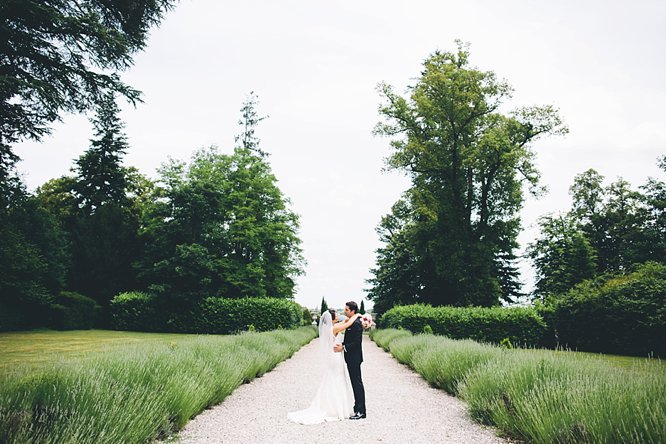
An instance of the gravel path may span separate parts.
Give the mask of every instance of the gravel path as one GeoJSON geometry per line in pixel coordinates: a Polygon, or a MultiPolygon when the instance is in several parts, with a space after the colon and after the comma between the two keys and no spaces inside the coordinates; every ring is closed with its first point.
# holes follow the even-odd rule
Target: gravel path
{"type": "Polygon", "coordinates": [[[464,405],[460,400],[430,386],[419,375],[397,361],[364,335],[364,361],[362,365],[363,379],[366,391],[367,419],[354,421],[348,420],[306,426],[293,423],[287,419],[287,413],[308,407],[320,381],[320,371],[317,364],[318,346],[316,339],[262,377],[240,387],[222,403],[203,412],[186,425],[174,442],[203,444],[214,443],[310,443],[314,442],[339,443],[503,443],[510,442],[495,436],[493,430],[480,426],[468,418],[464,405]]]}

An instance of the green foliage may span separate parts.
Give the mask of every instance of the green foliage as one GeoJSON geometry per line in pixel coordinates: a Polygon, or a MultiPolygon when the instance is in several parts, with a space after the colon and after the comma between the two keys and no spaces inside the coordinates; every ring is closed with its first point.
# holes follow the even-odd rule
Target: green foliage
{"type": "Polygon", "coordinates": [[[194,321],[197,333],[226,334],[246,330],[253,324],[256,331],[267,331],[282,328],[293,328],[301,325],[302,313],[302,307],[294,301],[278,298],[253,298],[229,299],[212,297],[204,299],[197,311],[197,317],[194,321]]]}
{"type": "Polygon", "coordinates": [[[569,291],[552,300],[552,318],[560,344],[569,347],[590,351],[628,355],[645,355],[652,353],[661,357],[666,356],[666,265],[651,262],[638,266],[633,273],[608,275],[579,284],[569,291]]]}
{"type": "Polygon", "coordinates": [[[425,60],[422,73],[406,98],[397,95],[389,85],[381,84],[379,89],[386,102],[379,109],[386,122],[378,124],[376,133],[392,137],[393,151],[387,162],[389,167],[405,172],[411,177],[412,186],[381,222],[378,231],[384,246],[377,250],[377,265],[373,270],[368,297],[375,302],[374,311],[380,315],[394,305],[420,302],[434,305],[483,306],[499,305],[500,298],[511,302],[519,293],[515,252],[520,224],[519,211],[523,202],[523,184],[538,194],[539,174],[535,166],[531,144],[541,136],[567,133],[555,109],[549,106],[522,108],[505,115],[497,110],[511,94],[511,87],[491,73],[470,67],[468,50],[459,42],[457,52],[435,52],[425,60]]]}
{"type": "Polygon", "coordinates": [[[38,372],[11,372],[0,376],[0,442],[13,443],[38,442],[45,444],[67,442],[90,443],[151,442],[183,427],[186,422],[209,406],[220,403],[241,384],[262,375],[290,356],[316,336],[315,328],[305,327],[296,330],[259,333],[246,333],[236,336],[201,336],[169,342],[155,341],[119,347],[78,360],[56,361],[38,372]]]}
{"type": "Polygon", "coordinates": [[[52,325],[54,329],[68,330],[91,329],[95,324],[95,319],[98,312],[98,306],[94,300],[79,293],[63,291],[57,297],[54,305],[52,305],[52,325]]]}
{"type": "Polygon", "coordinates": [[[543,300],[566,291],[575,285],[587,279],[593,278],[597,274],[596,253],[584,233],[570,217],[562,216],[557,217],[547,216],[541,218],[539,222],[541,237],[528,247],[528,255],[535,265],[537,278],[535,285],[534,295],[543,300]]]}
{"type": "Polygon", "coordinates": [[[158,314],[156,299],[154,296],[141,292],[126,292],[117,295],[110,301],[110,309],[113,327],[119,330],[142,331],[160,331],[164,329],[163,320],[158,314]]]}
{"type": "Polygon", "coordinates": [[[359,312],[360,314],[364,314],[366,313],[365,311],[364,300],[361,300],[361,303],[359,308],[359,312]]]}
{"type": "MultiPolygon", "coordinates": [[[[541,237],[530,245],[528,252],[536,267],[537,281],[534,295],[543,300],[555,295],[561,295],[580,282],[610,273],[625,273],[637,264],[652,261],[666,263],[666,186],[663,181],[652,178],[637,191],[631,189],[629,183],[621,178],[604,187],[604,177],[594,170],[590,169],[575,177],[570,192],[573,201],[571,210],[564,216],[546,216],[540,220],[541,237]]],[[[666,162],[663,157],[659,159],[659,167],[666,172],[666,162]]]]}
{"type": "Polygon", "coordinates": [[[123,130],[124,126],[118,115],[119,111],[113,94],[109,94],[101,104],[93,121],[96,135],[87,151],[77,159],[74,170],[76,174],[72,190],[76,203],[72,218],[63,222],[70,228],[72,263],[68,281],[68,287],[90,295],[102,305],[106,307],[113,296],[136,286],[136,273],[131,264],[139,258],[142,247],[138,235],[139,221],[129,194],[129,173],[122,165],[122,158],[129,147],[123,130]]]}
{"type": "Polygon", "coordinates": [[[415,305],[394,307],[382,315],[381,324],[383,328],[404,328],[416,333],[423,332],[427,324],[435,334],[442,335],[455,339],[472,339],[484,342],[500,343],[503,339],[507,338],[514,344],[534,346],[542,343],[546,330],[546,324],[533,307],[494,307],[490,308],[478,307],[435,307],[419,304],[415,305]]]}
{"type": "Polygon", "coordinates": [[[0,31],[0,58],[6,67],[0,75],[1,92],[0,99],[0,172],[6,167],[4,152],[9,152],[9,145],[26,138],[38,140],[50,131],[50,124],[59,119],[62,112],[82,112],[98,107],[108,92],[117,92],[133,102],[139,100],[140,93],[122,82],[117,72],[131,66],[133,54],[144,48],[150,27],[159,24],[165,12],[173,6],[173,0],[160,0],[113,2],[94,0],[79,2],[72,0],[49,2],[34,0],[4,0],[0,7],[0,22],[4,23],[0,31]]]}
{"type": "Polygon", "coordinates": [[[41,207],[37,200],[20,188],[12,197],[8,207],[0,209],[0,304],[0,330],[22,329],[45,325],[48,318],[48,308],[63,285],[68,265],[68,258],[64,233],[55,219],[41,207]]]}
{"type": "Polygon", "coordinates": [[[498,427],[502,432],[521,441],[541,443],[661,442],[666,434],[666,428],[662,419],[666,411],[663,400],[666,395],[666,367],[659,361],[645,360],[630,367],[621,368],[600,357],[573,352],[517,349],[511,350],[467,340],[452,340],[442,336],[414,335],[401,330],[388,329],[371,332],[371,338],[401,362],[412,367],[432,385],[459,396],[468,403],[472,417],[480,422],[498,427]]]}
{"type": "Polygon", "coordinates": [[[470,371],[458,387],[459,393],[469,406],[471,416],[480,422],[498,427],[505,433],[522,441],[540,443],[572,443],[576,442],[595,443],[619,442],[626,443],[662,443],[666,433],[663,421],[665,410],[663,400],[666,395],[666,371],[658,362],[646,362],[642,366],[628,369],[615,368],[597,359],[570,352],[557,352],[517,350],[503,353],[470,371]]]}
{"type": "Polygon", "coordinates": [[[232,298],[253,297],[293,297],[294,278],[302,272],[303,259],[297,234],[298,216],[287,208],[288,201],[279,190],[269,165],[263,158],[244,148],[237,148],[232,155],[222,154],[212,148],[196,152],[189,167],[173,161],[161,169],[163,187],[156,188],[152,206],[146,212],[144,236],[147,244],[146,253],[138,264],[145,285],[163,298],[163,302],[174,307],[185,305],[193,306],[207,296],[219,296],[232,298]]]}
{"type": "Polygon", "coordinates": [[[303,326],[307,326],[312,325],[312,314],[309,308],[303,306],[302,311],[302,324],[303,326]]]}
{"type": "Polygon", "coordinates": [[[411,337],[412,333],[406,330],[400,328],[398,329],[372,329],[370,332],[370,338],[379,346],[386,351],[389,351],[392,342],[398,339],[406,337],[411,337]]]}
{"type": "Polygon", "coordinates": [[[324,297],[322,297],[321,305],[320,314],[324,314],[329,308],[327,303],[324,297]]]}

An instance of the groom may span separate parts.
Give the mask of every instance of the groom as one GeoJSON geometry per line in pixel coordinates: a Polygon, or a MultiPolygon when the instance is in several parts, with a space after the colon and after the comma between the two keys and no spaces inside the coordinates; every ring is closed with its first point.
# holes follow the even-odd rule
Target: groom
{"type": "MultiPolygon", "coordinates": [[[[363,361],[362,346],[362,334],[363,330],[360,316],[346,331],[344,336],[344,340],[342,344],[336,344],[334,349],[336,353],[344,351],[344,357],[347,365],[355,400],[354,413],[349,419],[355,420],[366,418],[365,395],[361,374],[361,364],[363,361]]],[[[351,301],[346,303],[345,308],[345,316],[350,317],[358,312],[358,306],[356,302],[351,301]]]]}

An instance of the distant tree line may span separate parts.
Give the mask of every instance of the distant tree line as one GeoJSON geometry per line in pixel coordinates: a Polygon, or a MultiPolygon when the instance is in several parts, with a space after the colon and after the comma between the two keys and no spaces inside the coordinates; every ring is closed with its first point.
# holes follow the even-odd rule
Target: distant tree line
{"type": "MultiPolygon", "coordinates": [[[[541,233],[539,238],[528,247],[528,254],[535,266],[537,278],[534,293],[537,299],[544,301],[562,294],[583,281],[610,274],[622,274],[632,271],[636,266],[650,261],[666,264],[666,182],[651,177],[635,191],[626,180],[620,178],[608,185],[604,185],[604,177],[594,170],[590,169],[576,176],[570,189],[572,208],[564,214],[552,214],[541,217],[539,224],[541,233]]],[[[661,156],[658,161],[659,168],[666,174],[666,157],[661,156]]]]}
{"type": "Polygon", "coordinates": [[[72,292],[94,299],[101,325],[108,324],[108,307],[114,295],[131,290],[144,290],[156,296],[160,307],[174,313],[184,310],[208,297],[242,298],[247,297],[294,298],[294,277],[302,272],[303,262],[298,235],[299,217],[288,208],[288,200],[277,187],[276,179],[254,133],[258,119],[256,113],[256,96],[252,95],[243,107],[242,134],[237,138],[238,144],[231,154],[223,154],[216,147],[197,150],[189,163],[171,160],[162,165],[158,180],[151,180],[134,168],[123,166],[122,160],[129,147],[113,94],[108,94],[93,119],[95,134],[87,151],[76,160],[70,175],[50,180],[30,194],[19,180],[2,211],[0,258],[3,272],[0,278],[0,304],[4,315],[0,318],[3,328],[20,328],[53,325],[59,306],[70,306],[72,292]]]}

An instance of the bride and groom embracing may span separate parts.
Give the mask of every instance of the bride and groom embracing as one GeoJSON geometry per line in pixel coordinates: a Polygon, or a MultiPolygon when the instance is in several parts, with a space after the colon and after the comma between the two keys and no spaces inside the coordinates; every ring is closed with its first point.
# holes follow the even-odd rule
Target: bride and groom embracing
{"type": "Polygon", "coordinates": [[[345,304],[345,314],[348,318],[343,322],[336,322],[337,314],[334,310],[325,311],[320,319],[319,330],[319,340],[321,357],[324,364],[324,374],[315,396],[308,409],[288,413],[289,419],[300,424],[313,424],[329,421],[341,420],[347,418],[354,420],[366,418],[365,393],[361,376],[361,365],[363,361],[362,346],[362,339],[363,327],[356,302],[350,301],[345,304]],[[346,331],[343,335],[339,333],[346,331]]]}

